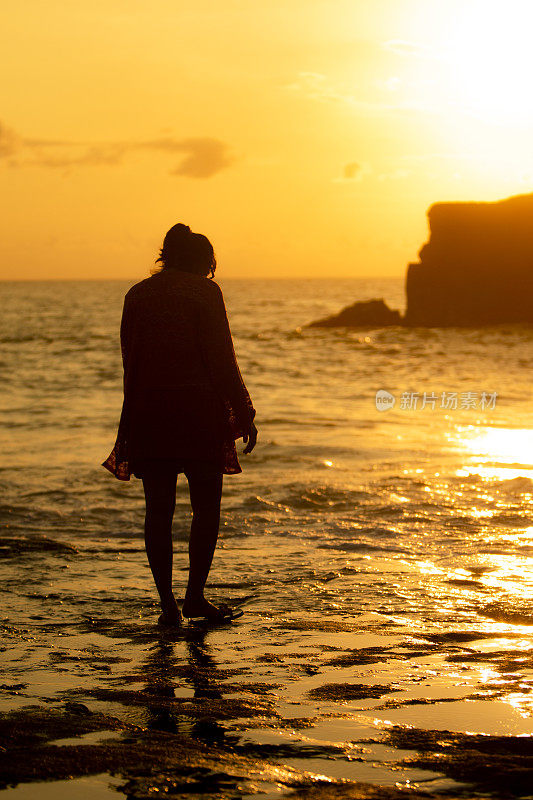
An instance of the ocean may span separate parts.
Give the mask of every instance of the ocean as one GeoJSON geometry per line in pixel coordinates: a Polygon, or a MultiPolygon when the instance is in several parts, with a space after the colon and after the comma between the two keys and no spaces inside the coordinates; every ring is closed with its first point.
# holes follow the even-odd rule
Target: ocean
{"type": "MultiPolygon", "coordinates": [[[[271,686],[269,699],[285,723],[276,729],[211,714],[227,737],[229,730],[248,754],[269,747],[285,767],[334,780],[360,780],[389,785],[422,782],[437,789],[453,784],[451,773],[391,765],[377,744],[348,759],[347,743],[377,737],[397,724],[498,736],[533,734],[533,433],[532,412],[533,328],[505,324],[484,329],[306,328],[307,324],[358,300],[379,298],[404,311],[403,279],[344,279],[245,280],[221,278],[237,359],[257,412],[258,442],[252,454],[239,456],[243,473],[224,477],[220,539],[208,585],[212,599],[238,603],[247,613],[229,630],[209,632],[203,641],[222,691],[229,672],[236,669],[242,680],[271,686]],[[378,684],[389,688],[365,699],[320,693],[326,673],[331,686],[378,684]],[[307,727],[287,733],[287,719],[315,719],[307,727]],[[378,408],[376,393],[392,394],[393,407],[378,408]],[[508,662],[522,654],[520,682],[508,662]],[[342,749],[325,755],[325,743],[342,749]]],[[[57,709],[74,692],[84,690],[95,706],[143,727],[150,714],[144,706],[125,702],[103,690],[139,687],[155,644],[156,597],[142,544],[144,500],[141,481],[119,482],[100,465],[113,447],[123,397],[119,329],[123,297],[133,281],[3,282],[0,324],[1,564],[6,685],[26,684],[26,689],[6,690],[0,706],[4,712],[37,702],[57,709]]],[[[179,475],[174,526],[176,595],[182,598],[187,574],[186,545],[191,517],[186,478],[179,475]]],[[[198,682],[174,670],[176,697],[191,704],[198,682]]],[[[191,666],[190,646],[178,637],[172,659],[191,666]]],[[[267,790],[276,797],[284,787],[269,777],[267,790]]],[[[180,731],[192,736],[182,716],[180,731]]]]}

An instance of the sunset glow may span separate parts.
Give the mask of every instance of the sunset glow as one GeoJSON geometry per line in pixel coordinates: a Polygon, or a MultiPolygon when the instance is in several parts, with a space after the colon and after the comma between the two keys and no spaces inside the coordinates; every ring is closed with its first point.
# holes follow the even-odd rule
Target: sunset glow
{"type": "Polygon", "coordinates": [[[507,127],[511,125],[530,125],[532,120],[533,102],[530,83],[533,66],[533,56],[530,33],[533,26],[533,8],[529,2],[515,0],[506,4],[481,2],[467,3],[456,19],[457,26],[444,52],[456,87],[458,107],[491,124],[507,127]]]}
{"type": "Polygon", "coordinates": [[[437,200],[491,200],[532,190],[533,162],[530,145],[533,105],[529,84],[533,57],[529,41],[533,12],[529,1],[396,0],[258,4],[234,0],[220,7],[207,0],[186,8],[170,0],[81,4],[36,0],[29,15],[25,6],[12,4],[3,17],[4,41],[1,58],[5,81],[0,130],[0,164],[6,201],[1,220],[2,278],[93,277],[139,278],[149,272],[165,231],[178,220],[209,236],[214,243],[222,275],[240,277],[402,276],[427,236],[425,212],[437,200]]]}

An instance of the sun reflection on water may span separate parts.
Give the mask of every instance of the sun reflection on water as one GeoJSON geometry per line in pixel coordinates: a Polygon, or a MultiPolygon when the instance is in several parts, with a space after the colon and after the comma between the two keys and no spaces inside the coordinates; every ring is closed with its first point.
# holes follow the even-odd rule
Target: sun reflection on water
{"type": "Polygon", "coordinates": [[[487,478],[511,479],[522,477],[533,479],[533,465],[532,461],[533,447],[533,429],[492,428],[488,427],[466,426],[457,426],[454,432],[448,434],[449,443],[470,454],[470,463],[466,464],[455,473],[460,476],[466,476],[475,473],[487,478]]]}

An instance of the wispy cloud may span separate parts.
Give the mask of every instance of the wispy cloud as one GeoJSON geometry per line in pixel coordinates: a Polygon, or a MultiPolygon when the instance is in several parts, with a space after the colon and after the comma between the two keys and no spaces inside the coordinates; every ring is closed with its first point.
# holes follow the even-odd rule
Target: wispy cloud
{"type": "Polygon", "coordinates": [[[311,72],[300,72],[292,83],[286,84],[281,88],[320,102],[343,104],[351,108],[356,113],[366,116],[386,117],[391,114],[416,113],[444,113],[442,108],[434,106],[425,99],[419,100],[415,97],[408,99],[397,99],[397,91],[402,85],[402,81],[396,74],[384,80],[374,79],[371,88],[371,96],[377,99],[363,100],[355,95],[342,90],[324,74],[311,72]]]}
{"type": "Polygon", "coordinates": [[[408,57],[427,58],[435,58],[436,55],[434,50],[426,45],[406,40],[394,39],[382,43],[382,48],[399,55],[408,57]]]}
{"type": "Polygon", "coordinates": [[[392,104],[376,101],[366,101],[359,99],[354,95],[345,92],[337,87],[323,73],[307,72],[300,72],[292,83],[285,84],[282,88],[288,91],[301,94],[311,99],[331,103],[346,104],[359,111],[366,113],[379,113],[391,111],[400,107],[396,104],[392,104]]]}
{"type": "Polygon", "coordinates": [[[376,178],[380,181],[396,180],[400,180],[405,179],[411,176],[411,170],[406,169],[402,168],[398,168],[390,171],[379,174],[376,178]]]}
{"type": "Polygon", "coordinates": [[[10,167],[41,167],[53,169],[66,169],[85,166],[114,166],[123,162],[129,153],[143,151],[161,152],[173,155],[182,154],[181,160],[170,170],[170,174],[199,179],[207,179],[232,165],[237,159],[231,152],[229,145],[221,140],[211,137],[188,137],[180,139],[168,136],[149,140],[91,143],[46,139],[24,138],[0,121],[0,159],[10,167]]]}
{"type": "Polygon", "coordinates": [[[22,145],[22,141],[18,135],[11,129],[7,127],[4,123],[0,121],[0,158],[10,158],[15,155],[22,145]]]}

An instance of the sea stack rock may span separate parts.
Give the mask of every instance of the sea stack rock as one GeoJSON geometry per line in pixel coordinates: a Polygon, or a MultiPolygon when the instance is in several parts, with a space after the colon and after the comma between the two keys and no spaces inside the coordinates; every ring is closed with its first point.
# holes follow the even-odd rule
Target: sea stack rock
{"type": "Polygon", "coordinates": [[[533,323],[533,194],[526,194],[495,202],[460,202],[436,203],[428,209],[429,241],[419,250],[419,263],[409,264],[406,281],[407,306],[404,323],[410,326],[474,326],[503,323],[533,323]]]}
{"type": "Polygon", "coordinates": [[[306,327],[379,327],[402,324],[400,313],[396,310],[391,310],[382,299],[371,299],[373,300],[357,302],[341,310],[338,314],[321,319],[311,323],[306,327]]]}

